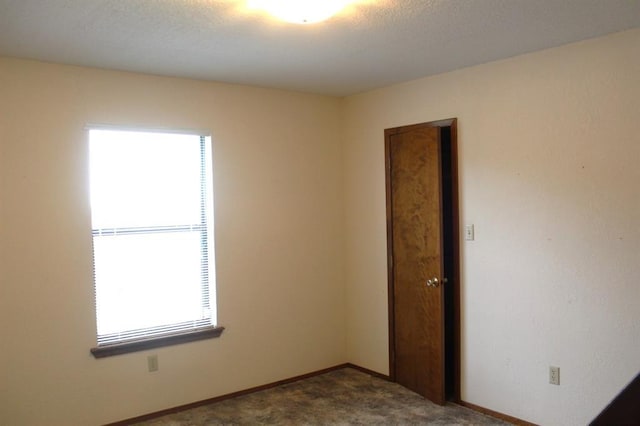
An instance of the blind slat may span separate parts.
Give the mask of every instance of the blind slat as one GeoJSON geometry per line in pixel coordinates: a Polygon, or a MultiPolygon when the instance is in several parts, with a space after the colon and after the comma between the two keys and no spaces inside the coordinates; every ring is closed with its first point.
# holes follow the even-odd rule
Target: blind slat
{"type": "Polygon", "coordinates": [[[111,228],[101,228],[92,230],[92,234],[95,236],[105,236],[122,235],[143,234],[164,233],[173,232],[201,232],[206,230],[206,223],[202,224],[182,225],[157,226],[147,227],[133,227],[111,228]]]}
{"type": "Polygon", "coordinates": [[[160,326],[133,330],[127,330],[117,333],[106,334],[98,336],[98,346],[121,343],[136,340],[142,340],[174,334],[197,331],[198,329],[211,327],[211,322],[208,318],[200,320],[160,326]]]}

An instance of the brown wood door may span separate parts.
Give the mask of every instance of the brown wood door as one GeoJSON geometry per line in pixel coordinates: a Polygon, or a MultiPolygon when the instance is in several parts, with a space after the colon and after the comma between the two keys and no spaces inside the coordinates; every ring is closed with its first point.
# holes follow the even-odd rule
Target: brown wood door
{"type": "Polygon", "coordinates": [[[390,322],[392,376],[395,381],[438,404],[445,404],[444,284],[443,241],[441,150],[441,128],[428,125],[417,125],[403,128],[389,129],[386,134],[387,156],[387,201],[389,225],[390,263],[390,313],[393,317],[390,322]]]}

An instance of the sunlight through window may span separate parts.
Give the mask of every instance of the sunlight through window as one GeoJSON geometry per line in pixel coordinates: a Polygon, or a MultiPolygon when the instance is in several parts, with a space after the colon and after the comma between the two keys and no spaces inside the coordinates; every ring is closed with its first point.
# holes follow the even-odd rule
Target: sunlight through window
{"type": "Polygon", "coordinates": [[[92,129],[90,133],[90,188],[98,346],[212,326],[216,323],[213,263],[212,202],[210,152],[210,138],[200,135],[92,129]]]}

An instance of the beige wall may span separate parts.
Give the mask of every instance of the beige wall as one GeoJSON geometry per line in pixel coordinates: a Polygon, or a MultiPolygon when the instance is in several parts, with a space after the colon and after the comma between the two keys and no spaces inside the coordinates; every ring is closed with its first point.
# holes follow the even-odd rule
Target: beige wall
{"type": "Polygon", "coordinates": [[[640,368],[640,310],[639,187],[640,29],[403,84],[340,100],[288,92],[0,59],[0,410],[0,423],[16,425],[89,425],[118,420],[255,386],[349,361],[386,374],[388,368],[383,137],[384,128],[453,117],[459,117],[461,222],[476,225],[476,241],[462,244],[463,397],[466,401],[545,425],[577,425],[589,422],[640,368]],[[159,349],[160,372],[146,373],[146,352],[94,360],[87,351],[95,342],[86,164],[86,123],[210,129],[214,144],[219,319],[228,330],[218,339],[159,349]],[[561,366],[561,387],[547,385],[548,365],[561,366]]]}
{"type": "Polygon", "coordinates": [[[334,98],[236,86],[0,59],[0,328],[0,425],[95,425],[165,409],[340,364],[346,361],[342,240],[343,227],[340,122],[340,100],[334,98]],[[205,129],[211,129],[214,147],[219,322],[227,328],[222,338],[97,360],[88,353],[95,344],[90,225],[87,194],[87,162],[86,123],[205,129]],[[160,369],[156,374],[146,372],[146,355],[158,353],[160,369]]]}
{"type": "Polygon", "coordinates": [[[459,118],[461,224],[475,224],[476,241],[462,243],[462,397],[466,401],[543,425],[580,425],[588,423],[640,369],[640,225],[640,29],[427,78],[347,98],[345,108],[345,182],[348,354],[349,361],[383,373],[388,373],[384,168],[383,129],[453,117],[459,118]],[[548,366],[561,366],[561,386],[548,385],[548,366]]]}

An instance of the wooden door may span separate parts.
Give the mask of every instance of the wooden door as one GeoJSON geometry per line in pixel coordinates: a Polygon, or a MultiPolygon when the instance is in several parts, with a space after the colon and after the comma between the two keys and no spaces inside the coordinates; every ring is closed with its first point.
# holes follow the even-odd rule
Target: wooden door
{"type": "Polygon", "coordinates": [[[438,404],[445,404],[445,301],[444,297],[445,281],[443,228],[442,151],[441,127],[426,124],[386,130],[387,165],[387,194],[389,261],[390,335],[391,375],[395,381],[438,404]]]}

